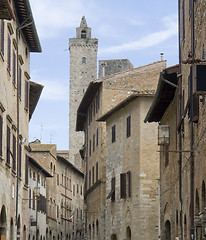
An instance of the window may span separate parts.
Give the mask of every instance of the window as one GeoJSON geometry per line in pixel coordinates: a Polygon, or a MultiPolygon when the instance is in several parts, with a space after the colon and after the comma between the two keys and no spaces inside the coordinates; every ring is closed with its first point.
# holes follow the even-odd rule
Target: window
{"type": "Polygon", "coordinates": [[[131,171],[126,172],[128,173],[121,173],[120,176],[120,197],[122,198],[131,197],[131,171]]]}
{"type": "Polygon", "coordinates": [[[35,211],[35,192],[33,190],[33,208],[35,211]]]}
{"type": "Polygon", "coordinates": [[[57,184],[59,187],[59,174],[57,174],[57,184]]]}
{"type": "Polygon", "coordinates": [[[98,141],[99,135],[98,137],[99,133],[98,129],[97,127],[96,136],[96,146],[98,146],[98,141]]]}
{"type": "Polygon", "coordinates": [[[114,202],[115,200],[115,178],[114,176],[111,180],[111,190],[107,197],[105,198],[107,199],[111,198],[111,201],[114,202]]]}
{"type": "Polygon", "coordinates": [[[91,169],[89,172],[89,187],[91,187],[91,169]]]}
{"type": "Polygon", "coordinates": [[[112,128],[112,142],[113,144],[116,140],[116,125],[113,125],[112,128]]]}
{"type": "Polygon", "coordinates": [[[96,181],[98,181],[98,161],[96,164],[96,181]]]}
{"type": "Polygon", "coordinates": [[[77,193],[79,193],[79,185],[77,183],[77,193]]]}
{"type": "Polygon", "coordinates": [[[93,153],[95,150],[95,135],[93,135],[93,153]]]}
{"type": "Polygon", "coordinates": [[[25,109],[28,110],[29,106],[29,81],[27,80],[25,80],[25,109]]]}
{"type": "Polygon", "coordinates": [[[12,77],[13,81],[14,86],[16,83],[16,54],[14,50],[13,53],[13,79],[12,77]]]}
{"type": "Polygon", "coordinates": [[[126,134],[127,138],[131,136],[131,116],[128,116],[126,122],[126,134]]]}
{"type": "Polygon", "coordinates": [[[29,208],[31,208],[31,189],[29,189],[29,208]]]}
{"type": "Polygon", "coordinates": [[[2,148],[3,142],[3,119],[1,115],[0,118],[0,156],[2,156],[2,152],[3,146],[2,148]]]}
{"type": "Polygon", "coordinates": [[[202,60],[205,60],[205,52],[204,45],[203,43],[202,52],[202,60]]]}
{"type": "Polygon", "coordinates": [[[10,134],[11,136],[10,132],[10,129],[7,125],[7,159],[6,163],[10,165],[10,134]]]}
{"type": "Polygon", "coordinates": [[[25,161],[25,184],[28,185],[28,157],[26,154],[25,161]]]}
{"type": "Polygon", "coordinates": [[[1,29],[0,35],[1,41],[0,48],[0,52],[3,57],[4,55],[4,20],[1,20],[1,27],[0,31],[1,29]]]}
{"type": "Polygon", "coordinates": [[[22,80],[21,82],[22,75],[22,72],[21,67],[19,67],[18,78],[18,92],[20,99],[21,97],[21,84],[22,80]]]}
{"type": "Polygon", "coordinates": [[[87,31],[83,30],[81,32],[81,38],[86,38],[86,32],[87,31]]]}
{"type": "Polygon", "coordinates": [[[82,63],[86,64],[86,57],[83,57],[82,59],[82,63]]]}
{"type": "Polygon", "coordinates": [[[92,184],[94,184],[94,165],[92,168],[92,184]]]}
{"type": "Polygon", "coordinates": [[[11,71],[11,39],[9,33],[8,35],[8,44],[7,55],[8,53],[7,60],[7,66],[10,73],[11,71]]]}
{"type": "Polygon", "coordinates": [[[75,196],[75,185],[73,185],[73,196],[75,196]]]}
{"type": "Polygon", "coordinates": [[[89,142],[89,156],[91,156],[91,139],[89,142]]]}
{"type": "Polygon", "coordinates": [[[164,146],[164,153],[165,163],[165,167],[168,166],[169,162],[169,146],[165,145],[167,146],[164,146]]]}
{"type": "Polygon", "coordinates": [[[16,138],[14,134],[13,137],[13,156],[12,158],[13,160],[12,168],[15,172],[16,170],[16,138]]]}

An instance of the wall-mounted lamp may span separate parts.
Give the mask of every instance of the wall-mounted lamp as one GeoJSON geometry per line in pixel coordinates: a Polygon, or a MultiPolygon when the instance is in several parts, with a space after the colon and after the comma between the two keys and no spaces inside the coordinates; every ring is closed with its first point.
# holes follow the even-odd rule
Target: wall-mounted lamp
{"type": "Polygon", "coordinates": [[[158,128],[158,145],[169,145],[170,143],[170,135],[169,126],[167,125],[159,125],[158,128]]]}

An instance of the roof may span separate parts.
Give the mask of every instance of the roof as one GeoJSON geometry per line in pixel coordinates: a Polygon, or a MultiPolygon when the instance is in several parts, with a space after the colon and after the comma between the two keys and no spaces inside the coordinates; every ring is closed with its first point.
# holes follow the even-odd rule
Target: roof
{"type": "Polygon", "coordinates": [[[0,0],[0,19],[4,19],[8,20],[15,19],[15,16],[12,10],[12,8],[10,2],[7,0],[0,0]]]}
{"type": "Polygon", "coordinates": [[[42,173],[47,177],[53,177],[50,173],[45,170],[40,164],[31,157],[29,157],[29,162],[36,167],[41,170],[42,173]]]}
{"type": "Polygon", "coordinates": [[[84,173],[77,168],[69,161],[64,157],[61,155],[57,154],[57,159],[62,161],[70,167],[76,172],[79,173],[79,174],[84,176],[84,173]]]}
{"type": "Polygon", "coordinates": [[[84,123],[86,119],[86,116],[87,110],[92,101],[95,94],[99,88],[102,82],[103,81],[96,82],[95,80],[94,82],[90,82],[90,83],[82,99],[78,109],[77,112],[76,129],[76,131],[82,131],[84,126],[84,123]]]}
{"type": "Polygon", "coordinates": [[[179,65],[177,65],[164,69],[160,74],[159,80],[155,96],[152,104],[145,118],[144,122],[159,122],[164,114],[166,110],[172,101],[175,95],[176,88],[173,86],[164,81],[165,79],[172,83],[176,85],[178,84],[178,80],[177,75],[179,69],[179,65]]]}
{"type": "MultiPolygon", "coordinates": [[[[22,24],[27,24],[28,22],[32,22],[32,24],[27,26],[27,27],[22,28],[22,32],[28,44],[30,52],[42,52],[41,47],[36,29],[32,13],[30,5],[29,0],[17,0],[19,1],[14,1],[15,6],[17,15],[19,22],[20,26],[22,24]],[[26,19],[30,18],[29,19],[27,22],[26,19]]],[[[0,0],[1,1],[3,0],[0,0]]]]}
{"type": "Polygon", "coordinates": [[[149,91],[145,90],[146,91],[143,91],[131,94],[131,95],[126,98],[121,102],[118,104],[113,108],[107,112],[98,119],[96,120],[99,121],[105,121],[112,115],[119,110],[127,105],[131,102],[135,100],[137,98],[143,96],[154,96],[154,92],[153,91],[149,91]]]}
{"type": "Polygon", "coordinates": [[[30,120],[32,116],[38,102],[43,88],[43,86],[35,82],[31,81],[30,80],[29,96],[29,118],[30,120]]]}
{"type": "Polygon", "coordinates": [[[55,147],[57,146],[54,144],[42,144],[38,142],[40,141],[36,140],[35,141],[30,143],[30,147],[32,152],[48,152],[55,147]]]}

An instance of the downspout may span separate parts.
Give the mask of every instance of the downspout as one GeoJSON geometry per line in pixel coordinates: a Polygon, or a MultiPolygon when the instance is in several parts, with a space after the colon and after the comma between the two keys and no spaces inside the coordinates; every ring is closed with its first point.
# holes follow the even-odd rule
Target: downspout
{"type": "MultiPolygon", "coordinates": [[[[181,64],[182,60],[182,56],[181,39],[181,0],[178,0],[178,20],[179,30],[178,28],[179,34],[178,32],[179,38],[179,72],[178,77],[179,82],[178,97],[179,107],[178,118],[178,122],[181,122],[182,116],[182,68],[181,64]]],[[[180,226],[180,238],[183,239],[183,235],[182,216],[183,209],[182,198],[182,151],[182,139],[181,126],[178,133],[179,137],[179,162],[178,160],[179,166],[179,193],[180,211],[180,219],[181,217],[180,226]]]]}
{"type": "Polygon", "coordinates": [[[20,119],[19,102],[19,62],[18,58],[19,52],[19,36],[20,30],[32,24],[33,24],[33,19],[30,23],[26,24],[26,22],[30,19],[31,15],[29,15],[29,17],[16,29],[17,47],[17,65],[16,63],[17,69],[17,179],[16,196],[16,220],[15,222],[17,227],[18,225],[18,204],[19,186],[19,165],[20,155],[19,157],[20,151],[19,133],[20,119]]]}
{"type": "MultiPolygon", "coordinates": [[[[191,187],[190,185],[191,191],[190,195],[191,203],[191,223],[190,221],[191,227],[191,231],[195,232],[194,231],[194,155],[193,151],[194,147],[194,124],[191,120],[190,125],[191,123],[191,130],[190,128],[191,134],[191,140],[190,147],[192,152],[191,153],[190,157],[191,167],[190,177],[191,187]]],[[[194,42],[194,1],[191,1],[192,6],[191,13],[191,47],[192,57],[194,60],[195,55],[194,42]]],[[[194,65],[194,64],[192,61],[192,70],[194,65]]],[[[191,87],[193,88],[193,86],[191,87]]],[[[193,93],[193,89],[192,90],[193,93]]]]}

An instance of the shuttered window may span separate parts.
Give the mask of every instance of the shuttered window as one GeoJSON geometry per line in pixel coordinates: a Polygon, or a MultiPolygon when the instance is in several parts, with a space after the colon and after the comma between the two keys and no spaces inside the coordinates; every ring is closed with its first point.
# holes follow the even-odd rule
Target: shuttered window
{"type": "Polygon", "coordinates": [[[121,173],[120,176],[120,197],[122,198],[126,198],[126,173],[121,173]]]}
{"type": "Polygon", "coordinates": [[[7,55],[8,53],[7,58],[7,66],[10,73],[11,71],[11,39],[9,33],[8,36],[8,44],[7,48],[8,46],[7,51],[7,55]]]}
{"type": "Polygon", "coordinates": [[[14,85],[16,84],[16,54],[14,50],[13,53],[13,76],[12,80],[14,85]]]}
{"type": "Polygon", "coordinates": [[[94,165],[92,168],[92,184],[94,184],[94,165]]]}
{"type": "Polygon", "coordinates": [[[6,160],[7,164],[11,165],[10,164],[10,137],[11,139],[10,135],[12,135],[10,133],[10,129],[7,125],[7,162],[6,160]]]}
{"type": "Polygon", "coordinates": [[[93,135],[93,153],[95,150],[95,135],[93,135]]]}
{"type": "Polygon", "coordinates": [[[20,67],[19,68],[18,76],[19,74],[18,79],[18,91],[20,99],[21,97],[21,89],[22,85],[21,87],[22,83],[22,78],[21,80],[22,76],[22,71],[20,67]]]}
{"type": "Polygon", "coordinates": [[[31,189],[29,189],[29,208],[31,208],[31,189]]]}
{"type": "Polygon", "coordinates": [[[19,146],[19,160],[18,158],[19,162],[18,165],[19,177],[21,177],[21,172],[22,158],[22,148],[20,143],[19,146]]]}
{"type": "Polygon", "coordinates": [[[25,161],[25,184],[28,185],[28,157],[26,154],[25,161]]]}
{"type": "Polygon", "coordinates": [[[14,134],[13,137],[13,161],[12,168],[15,172],[16,170],[16,138],[14,134]]]}
{"type": "Polygon", "coordinates": [[[127,172],[128,186],[128,197],[131,197],[131,171],[129,171],[127,172]]]}
{"type": "Polygon", "coordinates": [[[91,169],[89,172],[89,187],[91,187],[91,169]]]}
{"type": "Polygon", "coordinates": [[[35,194],[33,190],[33,208],[35,211],[35,194]]]}
{"type": "Polygon", "coordinates": [[[111,201],[115,201],[115,177],[113,177],[111,181],[111,188],[113,191],[112,195],[111,196],[111,201]]]}
{"type": "Polygon", "coordinates": [[[57,184],[59,187],[59,174],[57,174],[57,184]]]}
{"type": "Polygon", "coordinates": [[[25,80],[25,109],[28,110],[29,106],[29,81],[27,80],[25,80]]]}
{"type": "Polygon", "coordinates": [[[116,125],[113,125],[112,128],[112,142],[113,144],[116,140],[116,125]]]}
{"type": "Polygon", "coordinates": [[[96,164],[96,181],[98,181],[98,161],[96,164]]]}
{"type": "Polygon", "coordinates": [[[91,156],[91,139],[89,142],[89,156],[91,156]]]}
{"type": "Polygon", "coordinates": [[[99,131],[97,127],[96,136],[96,146],[98,146],[98,143],[99,139],[98,141],[99,135],[99,131]]]}
{"type": "Polygon", "coordinates": [[[1,20],[1,26],[0,30],[1,30],[0,34],[1,42],[0,47],[0,51],[3,57],[4,55],[4,20],[1,20]]]}
{"type": "Polygon", "coordinates": [[[2,156],[3,142],[3,119],[1,115],[0,117],[0,156],[2,156]]]}
{"type": "Polygon", "coordinates": [[[131,136],[131,116],[128,116],[126,120],[126,134],[127,138],[131,136]]]}

